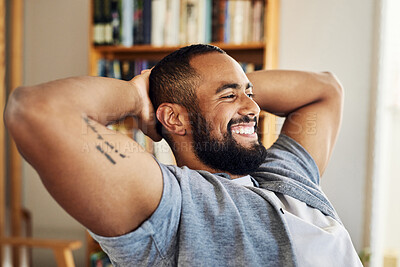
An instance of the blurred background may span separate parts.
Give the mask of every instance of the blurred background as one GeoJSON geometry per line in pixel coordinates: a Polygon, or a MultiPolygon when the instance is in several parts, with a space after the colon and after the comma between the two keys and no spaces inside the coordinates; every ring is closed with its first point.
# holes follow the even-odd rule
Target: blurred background
{"type": "MultiPolygon", "coordinates": [[[[280,0],[278,38],[278,68],[333,72],[340,80],[345,90],[345,101],[342,128],[330,162],[322,180],[322,188],[336,209],[351,237],[355,248],[370,266],[400,266],[400,207],[400,139],[400,21],[397,13],[400,8],[398,0],[341,0],[331,1],[309,0],[280,0]]],[[[20,19],[22,28],[21,85],[32,85],[69,76],[89,75],[90,67],[91,23],[90,0],[24,0],[20,19]]],[[[23,207],[30,211],[32,217],[33,237],[49,239],[67,239],[82,240],[83,247],[73,252],[76,266],[86,266],[86,246],[87,238],[85,229],[61,209],[44,188],[37,174],[30,165],[22,160],[21,169],[22,180],[21,202],[23,207]]],[[[51,250],[34,248],[33,253],[33,266],[56,266],[51,250]]],[[[8,141],[4,144],[5,156],[4,172],[6,185],[10,185],[10,170],[6,167],[10,159],[8,141]]],[[[6,19],[10,21],[12,1],[5,1],[6,19]]],[[[7,69],[10,65],[11,48],[6,49],[7,69]]],[[[5,267],[12,258],[3,252],[5,267]]],[[[11,206],[9,194],[0,192],[1,196],[7,195],[6,206],[11,206]]],[[[11,38],[10,25],[6,24],[8,28],[7,40],[11,38]]],[[[7,92],[13,89],[6,86],[7,92]]]]}

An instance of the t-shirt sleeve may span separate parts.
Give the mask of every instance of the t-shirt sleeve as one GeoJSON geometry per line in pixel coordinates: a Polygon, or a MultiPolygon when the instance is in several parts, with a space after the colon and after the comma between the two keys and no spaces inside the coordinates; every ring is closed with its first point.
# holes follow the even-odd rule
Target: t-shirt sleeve
{"type": "Polygon", "coordinates": [[[267,151],[267,156],[265,161],[261,167],[262,171],[278,174],[298,181],[304,184],[311,182],[319,187],[320,181],[320,177],[318,168],[314,160],[308,152],[297,142],[293,139],[281,133],[277,140],[267,151]]]}
{"type": "Polygon", "coordinates": [[[127,263],[130,266],[142,266],[143,262],[150,266],[157,266],[167,263],[172,256],[176,243],[176,235],[179,223],[181,206],[181,192],[179,184],[175,176],[174,169],[159,163],[162,172],[163,180],[163,191],[160,203],[150,218],[145,221],[135,230],[122,236],[112,237],[105,237],[97,235],[89,231],[90,235],[98,242],[102,248],[108,255],[114,266],[126,266],[127,263]]]}

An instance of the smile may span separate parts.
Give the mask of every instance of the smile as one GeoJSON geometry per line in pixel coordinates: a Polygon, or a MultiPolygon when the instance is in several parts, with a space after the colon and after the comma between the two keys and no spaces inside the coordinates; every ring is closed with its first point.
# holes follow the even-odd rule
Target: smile
{"type": "Polygon", "coordinates": [[[241,134],[253,134],[254,132],[254,127],[243,127],[239,126],[234,129],[232,129],[232,133],[241,134]]]}
{"type": "Polygon", "coordinates": [[[234,134],[247,135],[251,135],[255,134],[255,123],[241,123],[239,124],[233,125],[231,128],[231,132],[234,134]]]}

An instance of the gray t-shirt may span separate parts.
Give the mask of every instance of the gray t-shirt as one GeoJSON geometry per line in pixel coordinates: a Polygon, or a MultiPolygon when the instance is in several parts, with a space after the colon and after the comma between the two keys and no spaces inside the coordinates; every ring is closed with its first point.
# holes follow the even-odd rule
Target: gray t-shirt
{"type": "Polygon", "coordinates": [[[275,144],[270,148],[265,161],[251,177],[258,187],[249,187],[234,183],[227,174],[214,174],[204,171],[198,171],[183,167],[160,165],[162,171],[164,184],[163,194],[159,206],[149,219],[133,232],[117,237],[103,237],[90,233],[108,255],[115,266],[296,266],[296,258],[294,254],[293,246],[283,212],[264,190],[284,194],[299,200],[329,216],[341,223],[335,211],[319,187],[319,171],[314,161],[304,148],[292,139],[281,134],[275,144]]]}

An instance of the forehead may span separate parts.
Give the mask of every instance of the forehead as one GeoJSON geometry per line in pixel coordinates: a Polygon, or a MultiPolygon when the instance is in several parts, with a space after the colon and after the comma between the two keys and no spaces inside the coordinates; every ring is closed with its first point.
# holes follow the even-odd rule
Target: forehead
{"type": "Polygon", "coordinates": [[[197,91],[198,95],[205,91],[209,94],[212,90],[215,94],[215,90],[221,86],[221,85],[235,83],[245,86],[249,82],[246,76],[241,67],[234,59],[227,55],[215,52],[205,54],[196,56],[191,59],[190,64],[196,71],[200,76],[200,83],[199,87],[197,91]]]}

